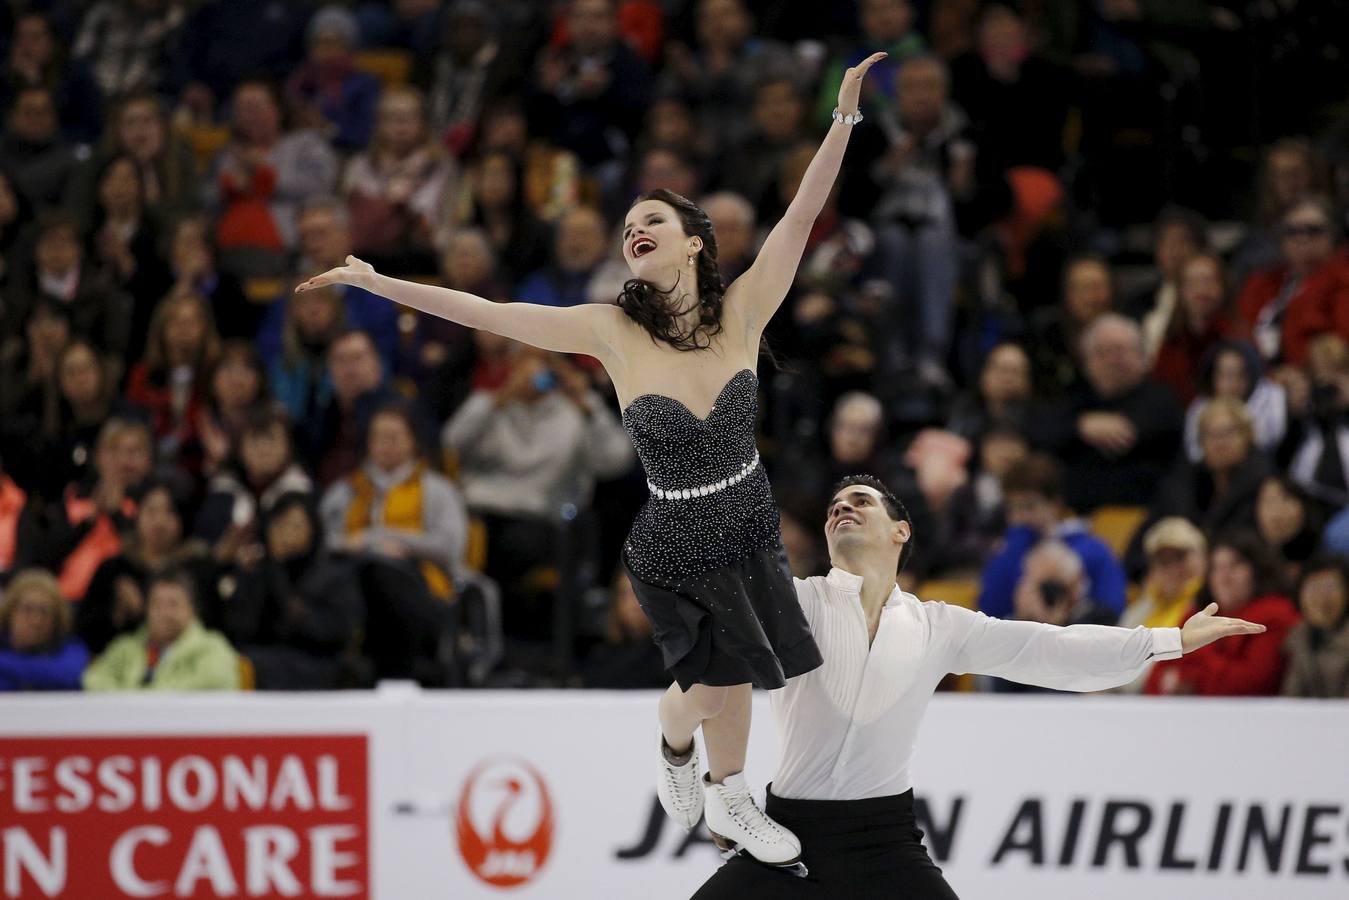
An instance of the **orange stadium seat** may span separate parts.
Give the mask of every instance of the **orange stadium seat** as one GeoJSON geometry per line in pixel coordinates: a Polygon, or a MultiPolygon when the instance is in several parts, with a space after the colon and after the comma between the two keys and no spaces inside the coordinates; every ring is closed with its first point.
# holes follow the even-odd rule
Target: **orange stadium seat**
{"type": "Polygon", "coordinates": [[[938,601],[968,609],[976,609],[980,585],[979,579],[974,578],[964,579],[934,579],[926,581],[918,587],[916,594],[922,600],[938,601]]]}
{"type": "Polygon", "coordinates": [[[1146,507],[1120,506],[1106,506],[1098,509],[1090,515],[1089,522],[1092,532],[1109,546],[1118,558],[1122,558],[1127,550],[1134,535],[1147,517],[1146,507]]]}
{"type": "Polygon", "coordinates": [[[375,77],[385,86],[401,85],[407,82],[411,72],[412,56],[409,52],[397,49],[375,49],[358,52],[355,56],[354,63],[356,68],[375,77]]]}

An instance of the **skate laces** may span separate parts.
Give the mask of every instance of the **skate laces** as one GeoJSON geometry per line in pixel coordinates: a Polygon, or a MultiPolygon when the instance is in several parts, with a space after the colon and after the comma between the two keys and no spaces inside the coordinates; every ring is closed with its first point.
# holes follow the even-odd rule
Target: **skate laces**
{"type": "Polygon", "coordinates": [[[758,837],[764,838],[767,832],[779,838],[785,837],[785,833],[772,818],[766,815],[756,804],[750,791],[746,788],[732,792],[720,791],[727,813],[736,824],[758,837]]]}
{"type": "Polygon", "coordinates": [[[692,759],[683,766],[677,766],[663,756],[665,764],[665,775],[672,799],[682,808],[690,808],[696,803],[696,791],[701,789],[697,777],[697,771],[692,759]],[[688,768],[689,777],[680,777],[680,769],[688,768]]]}

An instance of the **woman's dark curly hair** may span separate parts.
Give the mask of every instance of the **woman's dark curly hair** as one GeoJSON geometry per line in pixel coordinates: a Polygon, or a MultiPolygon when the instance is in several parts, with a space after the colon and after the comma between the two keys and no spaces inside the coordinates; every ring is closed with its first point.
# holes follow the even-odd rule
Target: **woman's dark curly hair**
{"type": "Polygon", "coordinates": [[[717,247],[711,221],[704,211],[686,198],[666,189],[658,189],[641,194],[632,205],[648,200],[662,201],[674,208],[679,217],[686,235],[700,237],[703,245],[696,259],[696,286],[698,295],[699,321],[692,329],[685,329],[679,319],[691,309],[684,303],[690,298],[687,290],[681,292],[679,281],[670,291],[663,291],[649,282],[634,278],[625,283],[616,303],[626,315],[645,329],[654,340],[664,341],[678,350],[687,351],[705,349],[722,329],[721,318],[725,289],[717,261],[717,247]]]}

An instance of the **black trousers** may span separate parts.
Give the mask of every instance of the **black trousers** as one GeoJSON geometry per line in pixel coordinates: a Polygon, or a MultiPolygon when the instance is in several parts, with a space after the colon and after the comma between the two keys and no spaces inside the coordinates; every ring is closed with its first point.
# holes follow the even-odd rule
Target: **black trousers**
{"type": "Polygon", "coordinates": [[[790,800],[774,796],[770,784],[765,811],[798,836],[809,875],[804,878],[737,856],[722,866],[696,893],[692,900],[795,900],[799,898],[827,898],[831,900],[959,900],[921,843],[922,834],[914,819],[912,789],[900,795],[853,801],[790,800]]]}

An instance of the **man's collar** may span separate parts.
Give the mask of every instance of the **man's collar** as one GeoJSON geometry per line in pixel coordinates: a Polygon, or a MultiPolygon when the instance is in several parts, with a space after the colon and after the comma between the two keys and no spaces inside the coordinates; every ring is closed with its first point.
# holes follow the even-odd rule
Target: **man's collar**
{"type": "Polygon", "coordinates": [[[864,581],[863,577],[846,571],[837,567],[832,567],[826,579],[830,584],[840,590],[850,593],[860,593],[864,581]]]}
{"type": "MultiPolygon", "coordinates": [[[[863,577],[844,570],[835,566],[831,568],[826,578],[827,582],[836,589],[849,594],[860,595],[864,581],[863,577]]],[[[894,584],[885,605],[890,606],[897,602],[903,594],[897,584],[894,584]]]]}

